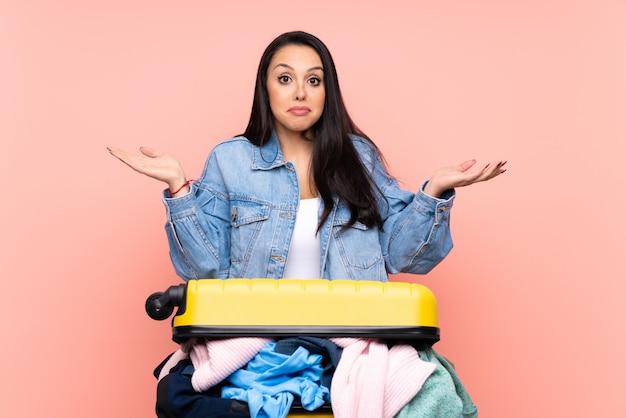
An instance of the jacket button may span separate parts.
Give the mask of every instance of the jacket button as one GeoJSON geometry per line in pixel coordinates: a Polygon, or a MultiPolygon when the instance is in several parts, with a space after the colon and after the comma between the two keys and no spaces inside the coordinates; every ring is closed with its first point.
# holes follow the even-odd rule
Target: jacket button
{"type": "Polygon", "coordinates": [[[282,262],[284,261],[284,257],[280,256],[274,256],[276,255],[272,256],[271,255],[271,259],[278,262],[282,262]]]}

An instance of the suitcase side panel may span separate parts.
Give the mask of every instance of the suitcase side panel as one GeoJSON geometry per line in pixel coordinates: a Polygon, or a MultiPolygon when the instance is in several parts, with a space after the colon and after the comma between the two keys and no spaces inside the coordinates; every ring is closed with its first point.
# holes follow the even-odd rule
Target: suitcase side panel
{"type": "Polygon", "coordinates": [[[187,285],[185,311],[173,317],[173,327],[196,326],[340,326],[377,326],[438,327],[436,298],[428,288],[420,284],[393,282],[383,283],[377,282],[344,280],[248,279],[230,279],[226,280],[207,279],[189,281],[187,285]]]}

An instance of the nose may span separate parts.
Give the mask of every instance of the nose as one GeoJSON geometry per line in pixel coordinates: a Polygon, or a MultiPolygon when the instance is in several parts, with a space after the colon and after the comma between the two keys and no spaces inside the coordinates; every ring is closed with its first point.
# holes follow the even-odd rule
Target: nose
{"type": "Polygon", "coordinates": [[[305,90],[305,86],[304,82],[298,82],[294,84],[296,89],[295,92],[295,100],[296,100],[300,101],[305,100],[306,96],[305,90]]]}

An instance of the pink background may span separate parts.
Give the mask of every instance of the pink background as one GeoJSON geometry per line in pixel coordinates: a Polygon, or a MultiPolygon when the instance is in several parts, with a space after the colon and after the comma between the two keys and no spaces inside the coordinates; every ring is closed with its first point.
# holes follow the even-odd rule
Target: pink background
{"type": "Polygon", "coordinates": [[[1,255],[2,299],[2,417],[152,417],[155,385],[151,369],[176,346],[170,340],[169,323],[149,320],[143,307],[146,296],[178,282],[168,259],[160,184],[132,172],[107,154],[107,144],[135,151],[139,145],[152,145],[179,156],[191,177],[197,176],[212,145],[243,130],[249,114],[256,66],[263,49],[276,34],[299,28],[321,36],[334,54],[347,104],[356,122],[380,145],[396,176],[413,190],[436,168],[474,158],[482,162],[507,158],[509,171],[495,181],[459,190],[452,221],[456,246],[451,255],[428,276],[397,276],[431,286],[439,298],[442,341],[435,347],[454,361],[483,418],[552,417],[625,417],[626,402],[623,394],[626,304],[624,170],[626,129],[626,3],[622,0],[545,1],[462,0],[369,2],[320,0],[314,2],[254,1],[0,1],[0,167],[3,187],[1,255]]]}

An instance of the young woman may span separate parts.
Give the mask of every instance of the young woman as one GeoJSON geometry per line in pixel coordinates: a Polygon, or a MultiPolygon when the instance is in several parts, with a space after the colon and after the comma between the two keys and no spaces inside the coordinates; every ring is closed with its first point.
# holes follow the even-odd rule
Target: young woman
{"type": "MultiPolygon", "coordinates": [[[[334,63],[328,49],[318,38],[303,32],[290,32],[279,36],[266,48],[259,65],[250,120],[244,133],[219,144],[210,153],[201,176],[193,182],[188,180],[179,162],[173,157],[150,148],[141,148],[141,155],[135,155],[116,148],[109,148],[110,152],[133,169],[168,184],[163,199],[167,212],[166,228],[172,261],[178,274],[184,279],[217,278],[314,278],[388,281],[388,274],[403,272],[425,274],[446,257],[452,246],[449,225],[449,216],[456,188],[491,179],[503,173],[504,162],[488,164],[476,169],[474,160],[435,171],[416,193],[402,190],[388,173],[376,146],[353,122],[347,112],[341,95],[334,63]]],[[[427,362],[432,373],[417,395],[399,411],[397,417],[424,416],[476,417],[476,408],[450,365],[429,346],[412,353],[412,364],[427,362]]],[[[163,368],[177,379],[178,386],[160,381],[157,411],[159,417],[181,416],[192,418],[188,404],[205,411],[204,402],[214,402],[192,387],[193,378],[177,370],[191,361],[198,370],[203,370],[196,350],[204,350],[203,344],[196,344],[187,351],[178,350],[163,368]],[[172,414],[172,408],[187,405],[180,414],[172,414]],[[173,404],[169,395],[173,389],[179,395],[173,404]]],[[[333,411],[338,417],[383,416],[381,411],[368,414],[343,412],[339,397],[333,397],[333,411]]],[[[368,409],[372,409],[366,396],[361,396],[368,409]]],[[[230,402],[224,412],[233,413],[230,402]]],[[[249,416],[245,411],[241,414],[220,416],[249,416]]]]}
{"type": "Polygon", "coordinates": [[[141,155],[134,155],[117,148],[108,148],[111,153],[136,171],[167,183],[163,198],[167,211],[166,229],[173,263],[178,274],[185,280],[200,278],[315,278],[387,281],[387,275],[402,272],[425,274],[440,262],[452,248],[449,225],[449,215],[456,188],[491,179],[503,173],[504,162],[487,164],[476,169],[474,160],[435,171],[416,194],[402,190],[388,173],[376,146],[351,120],[343,101],[333,60],[327,47],[315,36],[302,32],[289,32],[279,36],[266,48],[259,65],[250,120],[243,135],[218,144],[209,155],[202,175],[192,183],[175,157],[149,148],[141,148],[141,155]]]}

